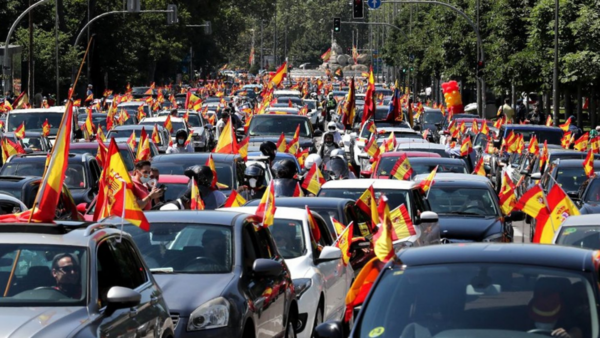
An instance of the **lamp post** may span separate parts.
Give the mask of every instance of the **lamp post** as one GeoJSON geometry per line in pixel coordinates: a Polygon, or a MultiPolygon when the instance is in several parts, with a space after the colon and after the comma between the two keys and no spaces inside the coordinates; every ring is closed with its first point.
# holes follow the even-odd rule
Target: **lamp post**
{"type": "Polygon", "coordinates": [[[555,36],[554,43],[554,49],[553,84],[553,116],[555,125],[558,125],[559,117],[559,103],[558,80],[558,57],[559,53],[558,49],[559,37],[559,28],[558,24],[559,18],[559,0],[555,0],[555,15],[554,32],[555,36]]]}

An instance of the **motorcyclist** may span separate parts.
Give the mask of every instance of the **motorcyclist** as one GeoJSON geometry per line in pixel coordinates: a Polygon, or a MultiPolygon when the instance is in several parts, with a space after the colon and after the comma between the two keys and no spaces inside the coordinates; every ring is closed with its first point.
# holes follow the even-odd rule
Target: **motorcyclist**
{"type": "Polygon", "coordinates": [[[349,170],[348,163],[346,159],[346,155],[343,149],[336,149],[331,152],[330,160],[325,164],[324,171],[325,180],[327,180],[355,179],[356,177],[353,172],[349,170]]]}
{"type": "Polygon", "coordinates": [[[179,129],[176,133],[176,140],[175,144],[174,144],[168,148],[166,152],[167,154],[178,153],[194,152],[194,147],[190,144],[185,145],[185,143],[188,137],[188,133],[183,129],[179,129]]]}
{"type": "Polygon", "coordinates": [[[318,155],[322,158],[323,162],[327,163],[329,160],[331,152],[335,149],[337,149],[340,147],[334,141],[334,136],[331,132],[327,132],[323,134],[322,144],[318,152],[318,155]]]}
{"type": "Polygon", "coordinates": [[[328,130],[327,129],[328,132],[333,134],[334,139],[334,143],[338,145],[343,146],[343,143],[342,136],[339,131],[336,122],[332,121],[330,121],[327,126],[328,130]]]}
{"type": "Polygon", "coordinates": [[[327,115],[326,117],[327,121],[331,120],[331,112],[335,112],[337,107],[337,102],[334,98],[333,92],[332,94],[331,91],[328,95],[326,103],[326,109],[327,115]]]}
{"type": "Polygon", "coordinates": [[[321,171],[322,167],[322,158],[317,154],[311,154],[309,155],[308,155],[304,162],[303,175],[306,175],[311,169],[313,165],[317,165],[317,166],[321,171]]]}
{"type": "Polygon", "coordinates": [[[318,97],[316,92],[312,92],[310,95],[310,99],[313,100],[318,100],[318,97]]]}
{"type": "Polygon", "coordinates": [[[222,192],[210,187],[213,179],[213,173],[209,166],[202,165],[196,165],[186,169],[183,174],[190,178],[187,190],[176,200],[166,204],[160,210],[164,210],[189,209],[190,205],[192,188],[192,177],[197,186],[202,200],[204,202],[205,210],[213,210],[223,206],[226,201],[226,196],[222,192]]]}
{"type": "Polygon", "coordinates": [[[298,173],[296,163],[289,159],[285,159],[277,162],[273,167],[276,177],[274,180],[275,196],[278,197],[292,197],[294,193],[299,182],[296,178],[298,173]]]}
{"type": "Polygon", "coordinates": [[[238,192],[247,200],[260,199],[263,195],[266,190],[265,169],[259,164],[255,163],[250,165],[245,169],[244,174],[244,184],[238,188],[238,192]]]}

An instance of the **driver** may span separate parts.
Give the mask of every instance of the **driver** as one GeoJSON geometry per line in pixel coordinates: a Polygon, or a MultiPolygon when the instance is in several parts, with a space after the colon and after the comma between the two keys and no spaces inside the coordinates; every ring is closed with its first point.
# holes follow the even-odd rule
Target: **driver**
{"type": "Polygon", "coordinates": [[[227,255],[226,250],[226,240],[225,236],[221,231],[215,230],[206,230],[203,235],[202,240],[202,244],[205,252],[205,256],[210,259],[222,266],[225,266],[225,259],[227,255]]]}
{"type": "Polygon", "coordinates": [[[291,225],[284,224],[274,227],[273,230],[274,236],[278,249],[290,252],[295,252],[297,248],[295,247],[296,229],[296,225],[291,225]]]}
{"type": "Polygon", "coordinates": [[[548,332],[552,337],[571,338],[582,338],[582,332],[580,328],[574,326],[569,319],[569,312],[566,308],[560,293],[559,287],[552,282],[555,278],[540,278],[536,283],[532,300],[528,304],[529,317],[533,322],[533,330],[540,332],[548,332]]]}
{"type": "Polygon", "coordinates": [[[57,290],[69,297],[75,299],[81,298],[80,271],[78,260],[72,254],[66,253],[62,253],[55,256],[52,262],[52,274],[56,281],[56,285],[53,289],[57,290]]]}

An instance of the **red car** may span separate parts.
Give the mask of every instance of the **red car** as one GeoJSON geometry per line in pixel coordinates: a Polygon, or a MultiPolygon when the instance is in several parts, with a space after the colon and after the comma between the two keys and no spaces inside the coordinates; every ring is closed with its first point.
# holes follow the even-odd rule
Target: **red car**
{"type": "Polygon", "coordinates": [[[368,172],[360,172],[363,176],[367,175],[371,175],[373,179],[385,179],[389,178],[389,173],[395,164],[397,159],[403,154],[406,154],[408,158],[421,157],[438,158],[442,157],[438,154],[430,152],[408,151],[406,152],[387,152],[381,155],[380,160],[376,163],[375,167],[368,172]]]}

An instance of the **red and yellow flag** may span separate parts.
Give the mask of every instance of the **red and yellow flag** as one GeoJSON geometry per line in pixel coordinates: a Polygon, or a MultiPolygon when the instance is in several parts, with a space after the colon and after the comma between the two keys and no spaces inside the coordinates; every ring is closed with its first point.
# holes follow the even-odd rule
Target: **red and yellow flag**
{"type": "Polygon", "coordinates": [[[262,226],[266,228],[274,224],[274,216],[276,211],[275,198],[274,187],[274,183],[272,180],[263,195],[259,204],[256,211],[256,216],[262,218],[262,226]]]}
{"type": "Polygon", "coordinates": [[[188,92],[186,96],[186,100],[185,102],[184,109],[189,110],[199,111],[202,107],[202,101],[201,99],[190,92],[188,92]]]}
{"type": "Polygon", "coordinates": [[[574,145],[574,149],[577,150],[582,151],[586,151],[588,147],[589,141],[589,132],[586,132],[579,138],[575,141],[574,145]]]}
{"type": "Polygon", "coordinates": [[[485,119],[482,123],[481,129],[480,133],[481,132],[482,134],[489,135],[489,125],[488,127],[487,122],[485,119]]]}
{"type": "Polygon", "coordinates": [[[460,152],[460,156],[463,157],[469,156],[469,155],[473,150],[471,139],[469,135],[467,135],[463,140],[461,145],[460,152]]]}
{"type": "Polygon", "coordinates": [[[169,131],[169,133],[173,133],[173,126],[171,120],[171,115],[167,115],[167,117],[163,125],[165,129],[169,131]]]}
{"type": "Polygon", "coordinates": [[[323,62],[328,62],[331,56],[331,48],[329,48],[326,52],[321,55],[321,60],[322,58],[323,62]]]}
{"type": "Polygon", "coordinates": [[[274,87],[278,87],[279,85],[287,74],[288,72],[287,62],[284,62],[277,70],[276,72],[271,78],[269,82],[274,87]]]}
{"type": "Polygon", "coordinates": [[[543,210],[542,215],[537,217],[537,221],[534,239],[533,240],[534,243],[551,243],[556,232],[567,217],[580,215],[579,210],[558,184],[555,184],[550,190],[547,196],[548,209],[550,210],[549,215],[545,217],[543,210]]]}
{"type": "Polygon", "coordinates": [[[370,68],[369,78],[364,102],[365,101],[361,123],[361,127],[375,115],[376,104],[375,101],[375,81],[372,66],[370,68]]]}
{"type": "Polygon", "coordinates": [[[23,139],[25,136],[25,122],[23,121],[14,131],[14,136],[18,138],[23,139]]]}
{"type": "Polygon", "coordinates": [[[289,144],[287,146],[286,152],[290,154],[295,155],[299,149],[299,138],[300,128],[300,124],[298,124],[293,137],[289,144]]]}
{"type": "Polygon", "coordinates": [[[405,204],[402,204],[390,212],[391,221],[397,238],[402,239],[407,237],[416,235],[416,231],[413,223],[405,204]]]}
{"type": "Polygon", "coordinates": [[[205,166],[207,166],[211,169],[213,176],[211,183],[211,188],[213,188],[213,189],[217,187],[217,183],[218,181],[216,168],[214,160],[211,153],[209,156],[206,161],[205,166]]]}
{"type": "Polygon", "coordinates": [[[511,179],[505,171],[499,195],[499,202],[501,210],[504,215],[509,215],[512,211],[516,203],[516,199],[515,188],[514,184],[511,179]]]}
{"type": "Polygon", "coordinates": [[[215,153],[234,154],[238,152],[238,147],[235,134],[234,133],[232,123],[230,118],[219,135],[219,139],[213,151],[215,153]]]}
{"type": "Polygon", "coordinates": [[[243,196],[242,196],[234,189],[226,201],[224,205],[224,207],[240,207],[245,205],[247,201],[246,200],[243,196]]]}
{"type": "MultiPolygon", "coordinates": [[[[352,241],[353,234],[353,230],[354,226],[352,221],[347,228],[342,228],[338,239],[336,243],[336,247],[340,249],[342,253],[342,260],[344,265],[347,266],[350,260],[351,256],[351,251],[350,249],[352,241]]],[[[336,220],[332,217],[332,223],[335,225],[341,225],[341,223],[336,220]]]]}
{"type": "Polygon", "coordinates": [[[537,138],[538,137],[534,134],[531,138],[529,142],[528,151],[530,155],[535,155],[535,156],[539,155],[540,150],[539,145],[537,138]]]}
{"type": "Polygon", "coordinates": [[[146,132],[144,127],[143,126],[140,136],[139,145],[136,152],[136,161],[139,161],[150,160],[151,155],[150,144],[150,140],[146,132]]]}
{"type": "Polygon", "coordinates": [[[572,122],[570,116],[565,122],[565,123],[558,126],[565,132],[567,132],[569,129],[570,125],[572,122]]]}
{"type": "Polygon", "coordinates": [[[591,177],[595,176],[594,167],[594,154],[592,150],[590,149],[583,163],[584,173],[585,171],[586,176],[591,177]]]}
{"type": "Polygon", "coordinates": [[[311,193],[315,195],[319,193],[321,187],[326,181],[323,176],[317,165],[313,165],[308,172],[304,180],[303,179],[302,187],[311,193]]]}
{"type": "Polygon", "coordinates": [[[343,105],[342,112],[342,123],[346,128],[347,130],[351,130],[353,126],[356,114],[355,91],[354,78],[352,78],[350,84],[348,93],[347,98],[343,105]]]}
{"type": "Polygon", "coordinates": [[[136,136],[135,131],[132,131],[132,133],[129,138],[128,138],[126,142],[132,151],[136,150],[137,143],[136,140],[136,136]]]}
{"type": "Polygon", "coordinates": [[[319,242],[321,238],[321,233],[319,228],[317,222],[312,214],[310,209],[308,205],[305,206],[305,207],[307,214],[307,220],[311,233],[311,235],[315,242],[319,242]]]}
{"type": "Polygon", "coordinates": [[[376,198],[372,184],[370,187],[366,189],[363,193],[356,201],[356,206],[362,210],[364,212],[370,215],[371,213],[371,201],[376,198]]]}
{"type": "Polygon", "coordinates": [[[276,144],[277,150],[279,152],[285,152],[287,148],[287,144],[284,133],[282,132],[276,144]]]}
{"type": "Polygon", "coordinates": [[[434,183],[434,180],[438,167],[437,165],[434,169],[428,176],[425,180],[421,181],[419,185],[420,185],[421,190],[425,193],[429,190],[434,183]]]}
{"type": "Polygon", "coordinates": [[[245,137],[238,145],[238,153],[244,161],[247,161],[248,155],[249,137],[245,137]]]}
{"type": "Polygon", "coordinates": [[[481,156],[478,161],[476,165],[472,174],[480,175],[485,177],[486,175],[485,169],[484,166],[483,156],[481,156]]]}
{"type": "Polygon", "coordinates": [[[48,119],[46,119],[42,126],[42,135],[45,137],[49,136],[51,128],[50,123],[49,125],[48,119]]]}
{"type": "Polygon", "coordinates": [[[94,97],[93,98],[93,94],[91,94],[87,96],[84,102],[87,102],[85,103],[92,101],[93,101],[94,97]]]}
{"type": "Polygon", "coordinates": [[[399,180],[409,180],[414,172],[411,166],[407,156],[404,152],[398,159],[390,173],[390,178],[393,177],[399,180]]]}
{"type": "Polygon", "coordinates": [[[390,212],[388,206],[387,199],[384,195],[379,198],[377,211],[381,222],[378,232],[373,236],[375,256],[382,262],[388,262],[394,255],[393,241],[394,231],[391,220],[390,212]]]}
{"type": "Polygon", "coordinates": [[[5,137],[3,137],[1,141],[2,142],[1,147],[2,145],[2,157],[3,163],[6,163],[9,158],[14,155],[19,154],[23,154],[27,153],[25,151],[19,143],[16,143],[5,137]]]}
{"type": "Polygon", "coordinates": [[[298,181],[296,184],[296,186],[292,195],[292,197],[303,197],[305,196],[303,191],[298,181]]]}
{"type": "Polygon", "coordinates": [[[380,149],[376,141],[376,134],[372,132],[371,136],[364,149],[367,154],[371,157],[374,158],[378,157],[380,153],[380,149]]]}
{"type": "Polygon", "coordinates": [[[190,200],[190,209],[193,210],[203,210],[205,209],[205,205],[202,199],[197,185],[193,177],[192,179],[191,197],[190,200]]]}

